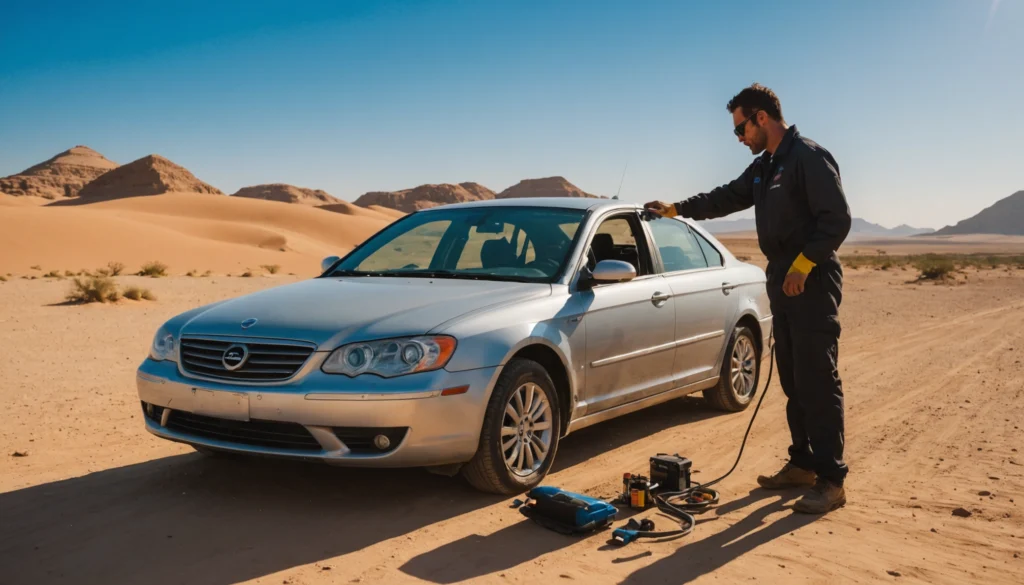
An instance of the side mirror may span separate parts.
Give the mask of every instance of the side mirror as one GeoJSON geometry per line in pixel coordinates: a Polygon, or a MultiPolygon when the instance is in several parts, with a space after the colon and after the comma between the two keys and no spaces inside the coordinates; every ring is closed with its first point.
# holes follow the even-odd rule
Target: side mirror
{"type": "Polygon", "coordinates": [[[321,273],[326,272],[331,266],[337,262],[341,258],[338,256],[330,256],[323,259],[321,263],[321,273]]]}
{"type": "Polygon", "coordinates": [[[595,267],[591,275],[591,280],[598,283],[610,283],[632,281],[636,276],[636,269],[629,263],[617,260],[601,260],[595,267]]]}

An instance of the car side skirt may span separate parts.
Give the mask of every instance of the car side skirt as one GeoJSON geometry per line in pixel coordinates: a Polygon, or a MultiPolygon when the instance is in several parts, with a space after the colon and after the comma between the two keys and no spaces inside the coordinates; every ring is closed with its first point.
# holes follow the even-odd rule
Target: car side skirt
{"type": "Polygon", "coordinates": [[[713,387],[718,383],[719,375],[710,378],[673,389],[662,393],[581,417],[570,422],[566,435],[581,429],[671,400],[713,387]]]}

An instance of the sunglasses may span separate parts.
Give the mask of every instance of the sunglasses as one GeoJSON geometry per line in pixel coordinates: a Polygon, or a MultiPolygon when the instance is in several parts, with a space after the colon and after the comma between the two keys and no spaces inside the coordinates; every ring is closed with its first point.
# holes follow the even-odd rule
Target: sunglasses
{"type": "Polygon", "coordinates": [[[745,128],[747,123],[753,119],[760,110],[755,110],[752,114],[740,123],[735,126],[734,130],[734,134],[738,137],[742,138],[745,134],[745,128]]]}

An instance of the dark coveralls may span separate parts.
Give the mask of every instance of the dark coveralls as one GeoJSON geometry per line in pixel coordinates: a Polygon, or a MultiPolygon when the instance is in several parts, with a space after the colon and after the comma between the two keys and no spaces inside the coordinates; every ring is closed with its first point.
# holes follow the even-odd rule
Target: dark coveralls
{"type": "Polygon", "coordinates": [[[840,180],[838,164],[827,150],[799,134],[795,126],[790,127],[773,155],[767,152],[756,158],[736,181],[675,204],[677,214],[699,220],[717,218],[754,206],[759,247],[767,258],[767,290],[773,315],[776,360],[781,384],[787,398],[787,417],[792,436],[789,461],[797,467],[816,472],[819,476],[841,486],[849,469],[844,462],[844,397],[838,369],[838,341],[841,330],[838,311],[842,296],[843,271],[836,252],[850,231],[851,215],[840,180]],[[783,291],[782,284],[793,262],[801,253],[814,264],[801,294],[789,298],[783,291]]]}

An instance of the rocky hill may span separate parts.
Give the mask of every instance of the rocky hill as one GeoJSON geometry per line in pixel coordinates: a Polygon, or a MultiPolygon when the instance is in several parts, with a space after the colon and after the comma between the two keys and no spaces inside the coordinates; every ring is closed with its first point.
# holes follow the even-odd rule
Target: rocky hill
{"type": "Polygon", "coordinates": [[[495,198],[494,192],[478,183],[466,182],[458,184],[428,184],[405,190],[390,192],[369,192],[359,197],[354,203],[362,207],[380,206],[408,213],[440,205],[495,198]]]}
{"type": "Polygon", "coordinates": [[[81,189],[79,196],[83,199],[114,199],[124,197],[155,195],[172,192],[201,193],[223,195],[221,191],[201,181],[185,168],[159,155],[149,155],[105,173],[81,189]]]}
{"type": "Polygon", "coordinates": [[[313,205],[337,204],[341,201],[323,190],[315,190],[286,184],[276,183],[245,187],[236,192],[232,196],[260,199],[298,204],[313,205]]]}
{"type": "Polygon", "coordinates": [[[118,167],[117,163],[106,159],[103,155],[88,147],[80,145],[63,152],[18,174],[0,178],[0,192],[16,196],[33,196],[54,199],[77,196],[83,186],[107,172],[118,167]]]}
{"type": "Polygon", "coordinates": [[[598,196],[587,193],[577,187],[561,176],[533,179],[525,179],[496,195],[497,199],[525,197],[578,197],[582,198],[598,196]]]}
{"type": "Polygon", "coordinates": [[[979,213],[952,226],[947,226],[937,231],[932,235],[985,234],[1024,235],[1024,191],[1019,191],[1010,196],[998,201],[989,207],[984,209],[979,213]]]}

